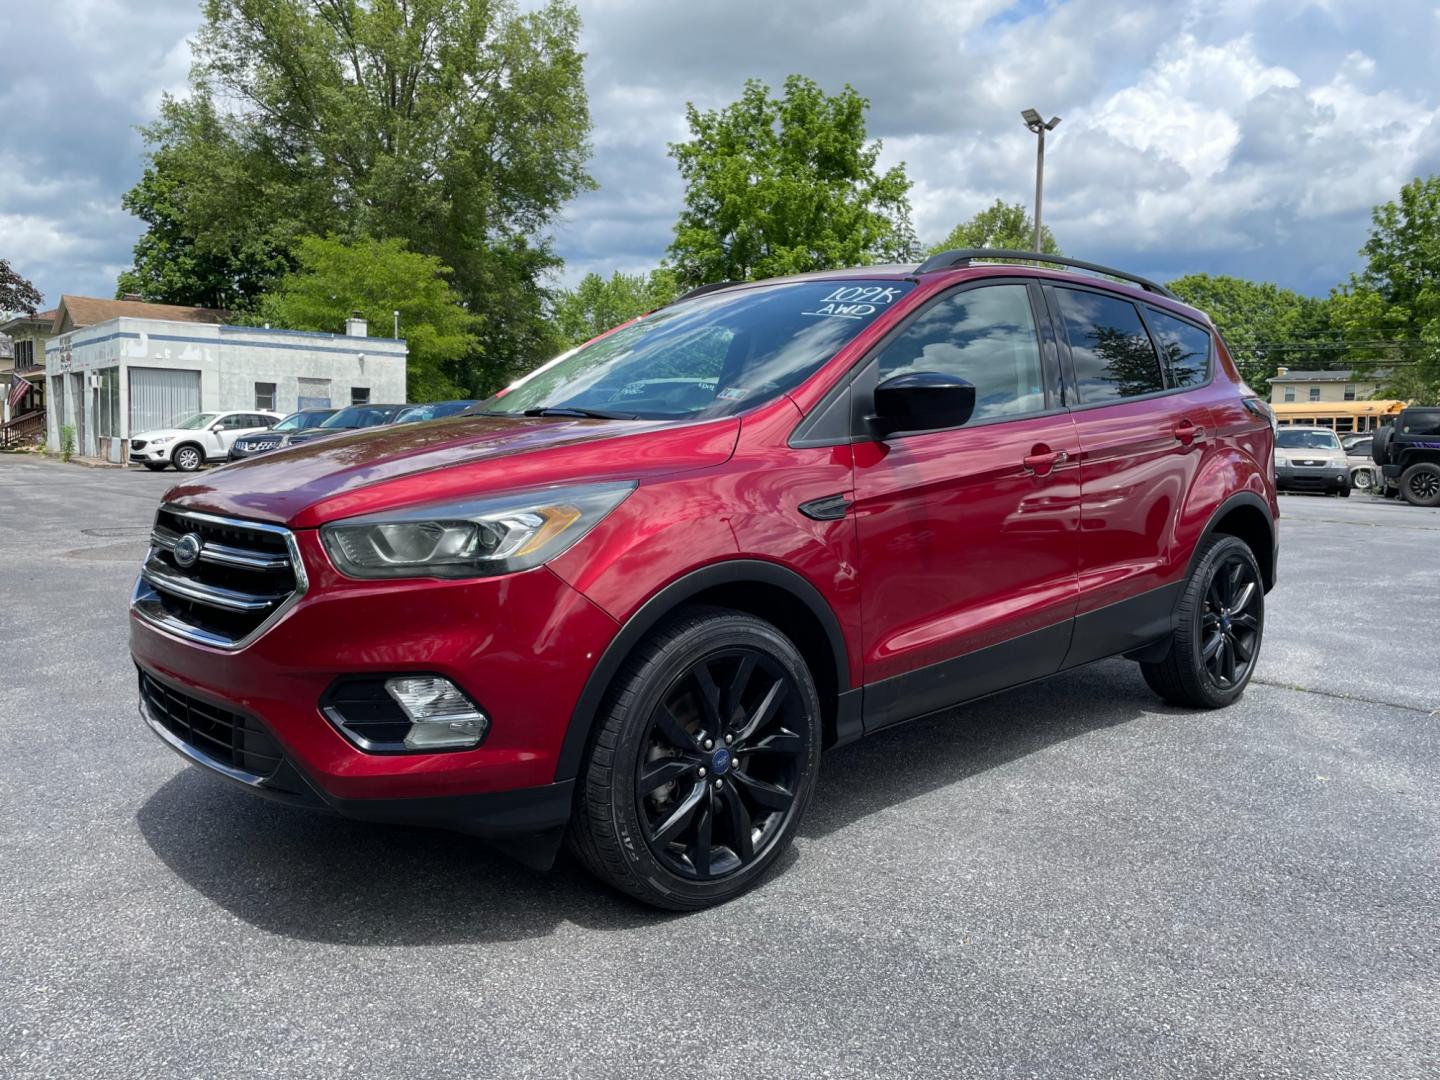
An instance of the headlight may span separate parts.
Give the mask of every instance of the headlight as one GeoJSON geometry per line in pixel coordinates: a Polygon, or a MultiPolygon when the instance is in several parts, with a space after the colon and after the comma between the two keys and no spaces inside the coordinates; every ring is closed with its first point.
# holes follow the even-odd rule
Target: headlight
{"type": "Polygon", "coordinates": [[[1287,467],[1289,463],[1287,457],[1277,453],[1274,457],[1274,464],[1278,467],[1287,467]]]}
{"type": "Polygon", "coordinates": [[[160,437],[149,440],[149,445],[154,446],[161,446],[173,441],[173,437],[160,437]]]}
{"type": "Polygon", "coordinates": [[[454,579],[491,576],[529,569],[551,560],[575,544],[635,489],[635,482],[580,485],[368,515],[323,526],[321,533],[327,552],[341,573],[358,578],[432,577],[454,579]]]}

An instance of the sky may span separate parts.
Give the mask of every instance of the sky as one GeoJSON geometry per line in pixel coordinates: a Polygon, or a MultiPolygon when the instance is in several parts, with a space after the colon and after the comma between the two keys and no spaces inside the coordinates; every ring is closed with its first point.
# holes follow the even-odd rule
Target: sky
{"type": "MultiPolygon", "coordinates": [[[[597,190],[570,203],[554,234],[568,284],[586,272],[647,271],[663,259],[683,193],[666,145],[686,137],[685,105],[716,109],[735,99],[751,76],[778,88],[789,73],[807,74],[832,93],[848,83],[870,100],[869,131],[883,142],[882,165],[905,162],[917,234],[928,245],[996,199],[1033,201],[1035,141],[1018,116],[1028,106],[1063,119],[1047,140],[1044,218],[1067,253],[1165,280],[1197,270],[1263,279],[1318,296],[1358,268],[1372,210],[1413,177],[1440,173],[1440,4],[1401,0],[1380,4],[1340,0],[1189,0],[1141,4],[1131,0],[728,0],[723,4],[646,0],[580,0],[597,190]]],[[[0,0],[0,251],[54,303],[62,292],[109,297],[141,229],[119,204],[144,167],[139,126],[153,119],[163,93],[184,93],[199,0],[0,0]]]]}

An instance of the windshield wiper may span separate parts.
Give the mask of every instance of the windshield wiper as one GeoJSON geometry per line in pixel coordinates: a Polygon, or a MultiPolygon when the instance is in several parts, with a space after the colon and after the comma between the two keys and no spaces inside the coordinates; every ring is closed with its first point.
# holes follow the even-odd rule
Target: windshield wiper
{"type": "Polygon", "coordinates": [[[638,415],[579,407],[570,407],[545,407],[533,408],[524,410],[523,416],[530,417],[565,416],[600,419],[621,420],[631,420],[638,419],[638,415]]]}

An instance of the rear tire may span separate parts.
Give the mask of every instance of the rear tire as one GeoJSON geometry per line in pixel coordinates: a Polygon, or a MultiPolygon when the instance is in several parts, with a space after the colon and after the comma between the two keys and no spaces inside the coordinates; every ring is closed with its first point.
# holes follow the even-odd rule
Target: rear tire
{"type": "Polygon", "coordinates": [[[1160,697],[1173,704],[1195,708],[1218,708],[1230,705],[1241,697],[1257,662],[1264,628],[1264,587],[1259,565],[1250,547],[1236,536],[1213,535],[1199,551],[1193,572],[1182,590],[1169,653],[1160,662],[1139,664],[1145,681],[1160,697]]]}
{"type": "Polygon", "coordinates": [[[1406,501],[1413,505],[1421,507],[1440,507],[1440,465],[1429,462],[1422,462],[1411,466],[1405,470],[1400,479],[1400,491],[1406,501]]]}
{"type": "Polygon", "coordinates": [[[575,814],[567,837],[572,850],[591,873],[644,903],[673,910],[694,910],[727,901],[755,885],[789,845],[814,789],[821,745],[821,709],[815,684],[800,652],[775,627],[750,615],[713,608],[691,608],[657,627],[626,662],[599,715],[588,757],[579,775],[575,814]]]}

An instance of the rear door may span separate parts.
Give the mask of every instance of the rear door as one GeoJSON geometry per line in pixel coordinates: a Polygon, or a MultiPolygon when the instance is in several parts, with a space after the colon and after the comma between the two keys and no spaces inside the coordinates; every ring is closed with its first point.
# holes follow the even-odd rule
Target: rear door
{"type": "Polygon", "coordinates": [[[1060,396],[1053,346],[1043,350],[1037,329],[1044,326],[1039,289],[1019,281],[958,287],[929,302],[888,338],[852,385],[857,414],[872,412],[876,384],[897,374],[930,371],[962,377],[976,386],[977,407],[969,423],[950,429],[857,439],[854,449],[855,497],[863,601],[866,729],[872,729],[1056,671],[1068,645],[1075,600],[1079,485],[1075,428],[1060,396]]]}
{"type": "Polygon", "coordinates": [[[1147,307],[1145,315],[1129,298],[1096,288],[1046,286],[1065,350],[1080,452],[1081,499],[1076,633],[1066,663],[1067,667],[1142,645],[1164,634],[1179,586],[1173,579],[1173,552],[1178,518],[1211,437],[1211,415],[1203,399],[1211,368],[1209,337],[1201,330],[1204,351],[1195,356],[1194,325],[1147,307]],[[1146,318],[1158,328],[1153,337],[1146,318]]]}

